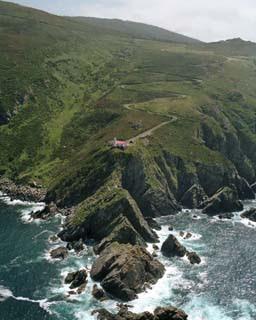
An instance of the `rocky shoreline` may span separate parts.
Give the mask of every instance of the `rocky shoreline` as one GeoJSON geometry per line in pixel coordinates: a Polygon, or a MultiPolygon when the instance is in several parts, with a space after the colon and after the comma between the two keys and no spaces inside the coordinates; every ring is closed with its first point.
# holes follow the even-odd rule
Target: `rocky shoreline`
{"type": "Polygon", "coordinates": [[[6,178],[0,178],[0,191],[4,194],[8,196],[12,199],[31,202],[44,202],[47,192],[47,190],[34,182],[30,185],[21,185],[17,184],[10,180],[6,178]]]}
{"type": "MultiPolygon", "coordinates": [[[[164,275],[165,269],[164,265],[157,260],[158,243],[158,236],[154,230],[162,229],[152,217],[145,217],[136,203],[127,190],[120,188],[112,188],[88,199],[78,206],[68,209],[60,209],[52,202],[46,205],[43,210],[31,214],[31,218],[46,220],[57,214],[61,214],[66,217],[66,221],[61,232],[55,238],[66,242],[66,246],[57,247],[50,252],[51,259],[67,259],[70,250],[80,253],[84,249],[86,241],[93,239],[94,243],[93,249],[96,255],[96,259],[90,271],[90,277],[96,282],[100,283],[100,288],[95,283],[91,295],[101,301],[112,298],[127,302],[137,298],[137,294],[149,289],[164,275]],[[147,250],[147,242],[151,242],[155,250],[151,255],[147,250]],[[78,215],[80,219],[76,220],[78,215]]],[[[244,209],[235,188],[225,187],[220,189],[211,197],[205,196],[201,197],[202,191],[195,187],[186,193],[186,200],[200,198],[200,207],[204,213],[210,216],[217,215],[221,218],[231,215],[233,211],[240,211],[244,209]]],[[[187,319],[187,315],[183,311],[173,308],[160,308],[152,314],[145,312],[141,314],[134,314],[126,308],[122,307],[116,315],[110,313],[104,309],[95,311],[96,319],[117,320],[127,319],[136,320],[156,320],[167,319],[180,320],[187,319]]],[[[0,190],[12,198],[17,198],[24,201],[45,201],[47,192],[41,187],[35,186],[19,186],[7,179],[0,179],[0,190]]],[[[201,259],[196,252],[189,252],[172,234],[173,226],[169,227],[170,234],[161,247],[162,254],[167,257],[186,257],[192,265],[201,263],[201,259]]],[[[70,285],[68,295],[80,294],[86,289],[88,274],[86,270],[76,270],[66,276],[65,283],[70,285]]],[[[251,209],[240,215],[255,222],[255,209],[251,209]]],[[[180,234],[185,239],[192,236],[189,232],[180,234]]],[[[255,194],[250,193],[250,187],[246,185],[248,195],[252,198],[255,194]]]]}

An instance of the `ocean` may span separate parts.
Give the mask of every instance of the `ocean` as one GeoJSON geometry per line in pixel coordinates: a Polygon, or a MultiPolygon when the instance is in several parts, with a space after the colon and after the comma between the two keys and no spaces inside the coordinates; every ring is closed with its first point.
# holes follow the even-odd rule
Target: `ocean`
{"type": "MultiPolygon", "coordinates": [[[[158,233],[160,241],[159,247],[169,234],[168,228],[171,224],[174,228],[173,234],[190,250],[196,251],[202,257],[202,264],[193,267],[185,258],[166,259],[159,253],[159,259],[166,265],[166,273],[153,288],[145,293],[140,294],[138,299],[130,303],[134,312],[151,311],[158,306],[173,305],[181,308],[189,314],[189,320],[256,320],[256,225],[245,219],[241,219],[239,214],[235,214],[234,219],[222,221],[216,218],[209,218],[197,211],[183,211],[177,215],[159,218],[158,222],[162,225],[162,229],[158,233]],[[191,232],[192,238],[185,240],[179,235],[180,231],[191,232]]],[[[65,261],[51,261],[48,250],[62,244],[49,242],[49,237],[58,233],[63,218],[59,216],[49,221],[30,221],[30,211],[40,209],[44,204],[26,203],[18,201],[11,201],[6,197],[0,197],[0,320],[87,320],[94,319],[91,315],[91,311],[96,308],[104,307],[115,312],[117,302],[112,300],[100,303],[93,298],[91,294],[93,283],[90,279],[84,293],[79,296],[68,297],[68,286],[64,284],[64,278],[67,273],[85,267],[90,268],[94,258],[90,247],[79,257],[73,251],[65,261]]],[[[256,201],[245,202],[246,208],[256,205],[256,201]]],[[[153,250],[149,244],[149,251],[153,250]]]]}

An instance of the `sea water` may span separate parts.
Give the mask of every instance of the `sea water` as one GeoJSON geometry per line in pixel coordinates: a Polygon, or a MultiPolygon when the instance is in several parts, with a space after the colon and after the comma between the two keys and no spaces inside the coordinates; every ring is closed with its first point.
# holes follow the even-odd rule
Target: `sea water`
{"type": "MultiPolygon", "coordinates": [[[[172,232],[187,249],[198,252],[202,259],[201,265],[192,266],[186,258],[176,258],[170,259],[163,257],[159,251],[158,258],[166,267],[166,273],[162,279],[148,291],[139,295],[139,299],[131,302],[133,312],[153,311],[155,307],[173,305],[184,309],[189,315],[189,320],[256,320],[256,225],[245,219],[241,219],[240,214],[236,214],[232,220],[221,220],[204,216],[200,211],[184,211],[175,216],[169,216],[158,219],[163,228],[158,232],[159,238],[159,247],[169,234],[168,225],[175,227],[172,232]],[[192,232],[192,238],[185,240],[180,236],[180,231],[192,232]]],[[[116,310],[116,301],[111,300],[101,303],[92,298],[91,293],[93,282],[90,278],[85,292],[79,296],[68,296],[69,287],[63,283],[65,276],[68,272],[84,268],[90,269],[94,259],[90,246],[78,257],[73,251],[65,261],[54,261],[50,259],[49,250],[65,243],[50,243],[49,238],[60,230],[61,217],[56,217],[49,221],[38,222],[31,220],[30,212],[42,208],[43,204],[24,203],[19,201],[11,201],[6,197],[0,196],[0,320],[55,320],[94,319],[91,315],[91,311],[100,307],[107,308],[112,311],[116,310]]],[[[246,202],[245,207],[256,206],[256,202],[246,202]]],[[[150,244],[147,250],[154,251],[150,244]]]]}

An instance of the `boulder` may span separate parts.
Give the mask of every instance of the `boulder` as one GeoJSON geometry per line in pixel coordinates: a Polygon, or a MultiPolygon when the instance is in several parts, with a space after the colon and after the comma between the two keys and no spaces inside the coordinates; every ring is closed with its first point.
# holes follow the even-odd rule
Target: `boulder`
{"type": "Polygon", "coordinates": [[[186,253],[186,248],[180,244],[176,237],[171,234],[168,237],[164,242],[161,248],[161,252],[162,252],[164,256],[169,257],[179,256],[180,257],[184,257],[186,253]]]}
{"type": "Polygon", "coordinates": [[[65,283],[68,284],[70,284],[70,289],[74,289],[82,286],[87,284],[87,274],[86,270],[83,269],[76,272],[72,272],[67,275],[65,279],[65,283]]]}
{"type": "Polygon", "coordinates": [[[200,185],[196,184],[195,184],[190,188],[188,189],[182,197],[180,201],[185,207],[192,209],[196,208],[200,206],[202,202],[206,201],[208,197],[207,196],[204,190],[200,185]]]}
{"type": "Polygon", "coordinates": [[[98,287],[97,284],[94,284],[92,291],[92,296],[96,299],[100,301],[106,300],[107,299],[107,295],[105,294],[104,290],[98,287]]]}
{"type": "Polygon", "coordinates": [[[170,234],[163,244],[161,248],[161,250],[164,256],[169,257],[176,257],[174,256],[182,257],[187,256],[191,264],[198,264],[202,261],[201,260],[197,253],[193,252],[189,252],[184,246],[180,244],[176,237],[170,234]]]}
{"type": "Polygon", "coordinates": [[[93,280],[100,281],[104,290],[114,297],[126,301],[132,300],[136,298],[138,293],[142,292],[144,287],[145,283],[156,283],[158,279],[163,276],[165,269],[161,263],[150,255],[145,248],[137,245],[133,246],[129,244],[123,244],[113,243],[101,252],[100,255],[94,263],[91,270],[91,276],[93,280]]]}
{"type": "Polygon", "coordinates": [[[187,314],[183,311],[177,308],[169,306],[170,307],[159,307],[155,309],[154,313],[146,312],[136,314],[130,311],[129,311],[127,306],[120,306],[120,310],[117,314],[113,314],[108,311],[105,309],[99,309],[92,312],[93,315],[97,314],[97,319],[100,320],[187,320],[188,318],[187,314]]]}
{"type": "Polygon", "coordinates": [[[187,232],[185,236],[185,239],[190,239],[192,236],[193,235],[189,232],[187,232]]]}
{"type": "Polygon", "coordinates": [[[80,239],[80,240],[72,242],[69,242],[67,245],[67,249],[70,250],[74,249],[76,253],[78,253],[84,250],[85,247],[82,239],[80,239]]]}
{"type": "Polygon", "coordinates": [[[220,220],[221,219],[232,219],[234,216],[234,214],[229,212],[225,213],[223,213],[218,216],[220,220]]]}
{"type": "Polygon", "coordinates": [[[53,216],[58,213],[59,213],[59,208],[58,210],[57,206],[53,203],[50,204],[45,206],[46,207],[42,210],[41,210],[34,212],[31,213],[31,217],[34,219],[40,219],[45,220],[53,216]]]}
{"type": "Polygon", "coordinates": [[[168,228],[169,231],[173,231],[174,229],[174,228],[171,224],[168,228]]]}
{"type": "Polygon", "coordinates": [[[197,253],[193,252],[187,252],[186,255],[189,260],[191,264],[199,264],[201,263],[201,259],[197,253]]]}
{"type": "Polygon", "coordinates": [[[216,215],[220,213],[233,212],[235,212],[243,210],[243,206],[242,202],[238,199],[238,195],[236,190],[233,188],[229,187],[225,187],[223,188],[222,188],[214,195],[205,202],[202,205],[203,209],[203,213],[207,214],[211,216],[216,215]]]}
{"type": "Polygon", "coordinates": [[[52,259],[62,259],[62,260],[66,258],[68,255],[68,249],[64,247],[59,247],[50,251],[50,255],[52,259]]]}
{"type": "Polygon", "coordinates": [[[243,213],[242,213],[241,217],[244,218],[246,218],[254,222],[256,222],[256,208],[250,208],[250,209],[246,211],[243,213]]]}

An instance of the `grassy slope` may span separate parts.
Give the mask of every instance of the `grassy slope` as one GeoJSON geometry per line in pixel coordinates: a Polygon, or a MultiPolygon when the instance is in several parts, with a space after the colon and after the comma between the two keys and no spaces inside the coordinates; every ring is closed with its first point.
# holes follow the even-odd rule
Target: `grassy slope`
{"type": "Polygon", "coordinates": [[[127,139],[166,120],[166,115],[177,115],[177,121],[169,124],[156,131],[149,140],[147,146],[136,145],[127,152],[131,153],[147,149],[152,156],[157,155],[164,150],[189,162],[196,162],[226,166],[230,165],[227,155],[215,146],[211,146],[203,141],[201,130],[202,122],[210,128],[214,137],[222,137],[234,133],[238,134],[245,147],[244,151],[247,155],[248,167],[252,168],[252,180],[256,168],[255,149],[256,143],[255,126],[256,96],[254,44],[246,44],[246,56],[241,57],[242,45],[229,47],[222,43],[205,45],[163,42],[144,39],[136,39],[136,35],[117,32],[110,29],[102,29],[102,22],[96,27],[83,21],[57,17],[40,12],[5,3],[0,1],[1,14],[0,25],[0,62],[1,74],[0,113],[9,110],[13,115],[9,124],[0,127],[0,173],[22,180],[37,179],[57,193],[62,189],[79,200],[95,191],[109,175],[115,166],[118,152],[110,153],[106,143],[115,136],[127,139]],[[131,125],[142,120],[142,128],[135,130],[131,125]],[[126,103],[130,105],[129,109],[125,108],[126,103]]]}

